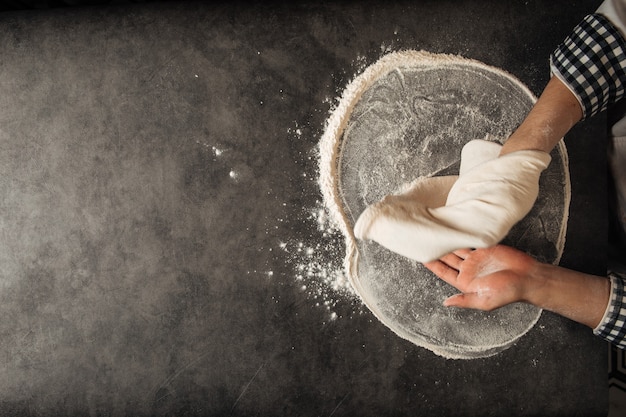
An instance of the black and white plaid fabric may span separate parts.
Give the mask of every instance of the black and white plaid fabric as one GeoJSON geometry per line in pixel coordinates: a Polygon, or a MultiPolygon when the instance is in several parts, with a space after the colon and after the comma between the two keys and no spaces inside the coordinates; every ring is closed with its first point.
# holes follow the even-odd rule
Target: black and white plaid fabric
{"type": "Polygon", "coordinates": [[[614,273],[610,273],[609,277],[611,281],[611,294],[609,304],[602,320],[598,326],[594,330],[594,334],[603,338],[621,348],[626,348],[626,307],[624,289],[624,277],[614,273]]]}
{"type": "Polygon", "coordinates": [[[583,118],[588,118],[605,109],[624,95],[624,89],[626,82],[626,43],[620,32],[603,16],[599,14],[593,14],[587,16],[552,54],[551,59],[551,69],[554,75],[558,76],[577,96],[583,108],[583,118]]]}

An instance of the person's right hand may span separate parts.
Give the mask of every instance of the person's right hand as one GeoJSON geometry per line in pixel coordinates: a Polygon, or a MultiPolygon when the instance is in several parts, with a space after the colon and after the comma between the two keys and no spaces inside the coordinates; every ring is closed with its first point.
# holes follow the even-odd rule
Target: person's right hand
{"type": "Polygon", "coordinates": [[[542,285],[538,278],[539,274],[534,274],[538,262],[523,252],[504,245],[499,245],[488,248],[472,250],[468,249],[457,250],[453,253],[446,255],[439,260],[427,263],[424,265],[443,280],[462,292],[444,300],[444,305],[465,308],[469,308],[490,311],[514,302],[528,301],[531,291],[537,291],[542,285]]]}

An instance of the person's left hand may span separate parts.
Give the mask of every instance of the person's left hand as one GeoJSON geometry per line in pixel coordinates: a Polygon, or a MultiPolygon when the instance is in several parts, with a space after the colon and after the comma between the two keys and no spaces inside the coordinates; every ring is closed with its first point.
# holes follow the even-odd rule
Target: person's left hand
{"type": "Polygon", "coordinates": [[[528,294],[536,284],[533,273],[537,263],[533,258],[518,250],[503,245],[499,245],[487,248],[473,250],[467,249],[459,250],[447,255],[436,261],[423,264],[439,277],[462,292],[445,300],[443,305],[491,311],[510,303],[527,300],[528,294]]]}

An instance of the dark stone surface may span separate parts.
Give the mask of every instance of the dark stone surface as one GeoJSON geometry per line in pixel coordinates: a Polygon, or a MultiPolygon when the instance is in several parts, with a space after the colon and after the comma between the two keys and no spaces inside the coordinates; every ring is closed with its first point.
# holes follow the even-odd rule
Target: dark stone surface
{"type": "MultiPolygon", "coordinates": [[[[327,263],[341,263],[341,242],[324,237],[311,215],[321,197],[316,182],[315,148],[334,98],[359,71],[387,51],[408,48],[460,54],[509,71],[538,94],[548,78],[547,58],[551,50],[592,7],[581,1],[476,1],[368,2],[286,5],[175,3],[0,13],[0,263],[0,413],[11,415],[430,415],[488,416],[493,415],[606,415],[606,346],[583,327],[545,312],[537,326],[516,345],[492,358],[469,361],[447,361],[396,337],[350,298],[337,296],[332,303],[336,321],[298,282],[297,242],[329,244],[327,263]]],[[[573,199],[563,265],[588,272],[604,273],[606,245],[606,212],[603,119],[597,118],[579,125],[568,138],[573,199]]]]}

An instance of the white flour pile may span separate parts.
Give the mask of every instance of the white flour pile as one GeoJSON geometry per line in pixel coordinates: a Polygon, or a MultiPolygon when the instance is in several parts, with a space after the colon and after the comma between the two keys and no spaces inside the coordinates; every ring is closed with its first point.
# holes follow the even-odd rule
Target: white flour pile
{"type": "MultiPolygon", "coordinates": [[[[494,355],[512,344],[534,326],[541,314],[540,310],[524,304],[517,304],[489,313],[444,308],[440,302],[456,291],[439,280],[420,265],[390,253],[372,243],[355,241],[352,229],[354,220],[366,206],[395,191],[418,176],[432,176],[454,167],[457,155],[465,142],[489,134],[506,139],[536,100],[528,89],[507,73],[465,58],[414,51],[406,51],[388,54],[366,69],[348,85],[329,119],[320,143],[319,180],[325,209],[344,238],[346,254],[343,268],[354,290],[377,318],[400,336],[445,357],[467,359],[494,355]],[[506,102],[504,110],[497,105],[506,102]]],[[[546,218],[554,224],[554,231],[541,236],[537,253],[547,253],[545,261],[558,262],[563,249],[569,198],[569,183],[565,146],[561,143],[557,150],[556,172],[547,176],[556,180],[543,188],[558,190],[540,200],[513,244],[519,247],[534,244],[531,238],[543,229],[546,218]]],[[[309,273],[318,273],[304,267],[302,279],[309,273]]],[[[341,275],[335,270],[331,282],[341,275]]]]}

